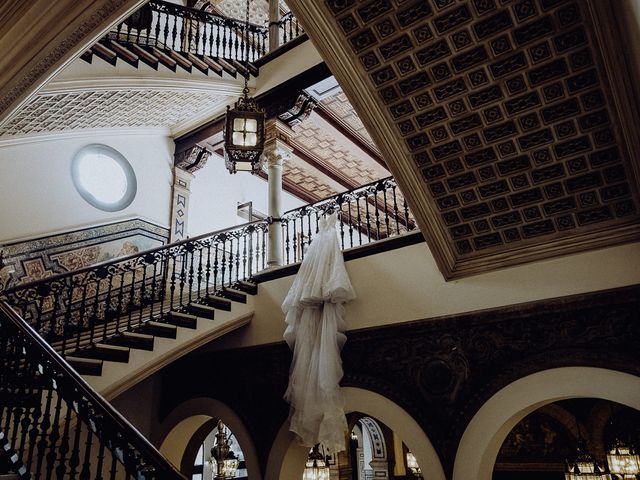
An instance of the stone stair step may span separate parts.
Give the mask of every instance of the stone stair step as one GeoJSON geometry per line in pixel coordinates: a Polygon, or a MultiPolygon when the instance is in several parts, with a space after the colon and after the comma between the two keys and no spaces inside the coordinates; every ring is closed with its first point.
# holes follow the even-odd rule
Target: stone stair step
{"type": "Polygon", "coordinates": [[[154,337],[151,335],[133,332],[124,332],[110,340],[109,343],[116,345],[142,350],[152,351],[154,347],[154,337]]]}
{"type": "Polygon", "coordinates": [[[193,64],[185,57],[181,54],[173,50],[169,50],[168,54],[178,65],[189,73],[191,73],[193,64]]]}
{"type": "Polygon", "coordinates": [[[109,45],[112,50],[117,53],[118,57],[131,65],[138,69],[139,57],[124,46],[120,44],[114,40],[111,40],[109,45]]]}
{"type": "Polygon", "coordinates": [[[230,300],[241,303],[247,303],[247,295],[245,292],[232,288],[226,287],[221,290],[220,295],[230,300]]]}
{"type": "Polygon", "coordinates": [[[194,55],[191,53],[187,53],[187,58],[193,65],[195,67],[200,71],[205,74],[208,75],[208,65],[199,58],[194,55]]]}
{"type": "Polygon", "coordinates": [[[100,376],[102,372],[103,361],[102,360],[80,357],[68,356],[64,358],[70,366],[76,370],[79,374],[84,375],[89,375],[100,376]]]}
{"type": "Polygon", "coordinates": [[[220,76],[222,76],[224,72],[224,70],[221,65],[212,58],[206,55],[202,57],[202,61],[206,63],[210,70],[211,70],[220,76]]]}
{"type": "Polygon", "coordinates": [[[174,72],[176,72],[177,62],[170,57],[162,51],[156,47],[152,47],[152,54],[158,58],[159,62],[163,64],[166,67],[174,72]]]}
{"type": "Polygon", "coordinates": [[[112,50],[106,46],[99,42],[93,45],[91,49],[93,53],[107,62],[113,65],[116,65],[117,59],[117,54],[112,50]]]}
{"type": "Polygon", "coordinates": [[[76,352],[74,356],[85,358],[89,358],[117,362],[125,363],[129,362],[130,348],[122,346],[103,343],[98,343],[92,348],[84,351],[76,352]]]}
{"type": "Polygon", "coordinates": [[[197,316],[189,314],[179,312],[171,311],[168,315],[167,322],[174,325],[181,327],[187,328],[196,329],[197,325],[197,316]]]}
{"type": "Polygon", "coordinates": [[[222,67],[226,72],[235,78],[237,77],[237,69],[231,64],[226,60],[222,58],[217,58],[216,60],[222,67]]]}
{"type": "Polygon", "coordinates": [[[216,309],[227,311],[231,311],[231,302],[229,299],[214,295],[208,295],[202,299],[206,304],[216,309]]]}
{"type": "Polygon", "coordinates": [[[128,47],[136,54],[137,54],[141,61],[142,61],[146,64],[152,68],[156,70],[158,69],[159,59],[144,48],[135,44],[133,44],[128,47]]]}
{"type": "Polygon", "coordinates": [[[154,321],[148,321],[139,329],[140,333],[144,333],[158,337],[175,339],[177,334],[177,329],[176,325],[154,321]]]}
{"type": "Polygon", "coordinates": [[[211,306],[193,303],[192,303],[186,308],[190,313],[198,317],[205,318],[213,320],[215,316],[215,308],[211,307],[211,306]]]}
{"type": "Polygon", "coordinates": [[[251,295],[256,295],[258,292],[258,285],[255,283],[247,281],[239,281],[233,286],[237,289],[251,295]]]}

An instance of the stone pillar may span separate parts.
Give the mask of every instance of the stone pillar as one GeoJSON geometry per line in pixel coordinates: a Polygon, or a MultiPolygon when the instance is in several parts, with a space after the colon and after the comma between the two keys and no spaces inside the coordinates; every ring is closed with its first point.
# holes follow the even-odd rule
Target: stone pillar
{"type": "Polygon", "coordinates": [[[265,160],[263,167],[268,176],[269,194],[268,214],[274,221],[269,227],[269,240],[267,260],[268,267],[272,268],[283,265],[283,245],[281,219],[283,213],[281,203],[283,164],[291,157],[292,149],[289,145],[292,131],[285,123],[276,119],[270,119],[265,126],[265,148],[263,153],[265,160]]]}
{"type": "Polygon", "coordinates": [[[194,177],[194,172],[204,167],[211,153],[208,150],[196,145],[186,150],[175,154],[173,174],[171,221],[170,242],[173,243],[187,238],[187,234],[190,190],[190,184],[194,177]]]}
{"type": "Polygon", "coordinates": [[[278,48],[280,43],[279,35],[279,30],[278,23],[280,19],[280,9],[278,0],[269,0],[269,52],[271,52],[278,48]]]}

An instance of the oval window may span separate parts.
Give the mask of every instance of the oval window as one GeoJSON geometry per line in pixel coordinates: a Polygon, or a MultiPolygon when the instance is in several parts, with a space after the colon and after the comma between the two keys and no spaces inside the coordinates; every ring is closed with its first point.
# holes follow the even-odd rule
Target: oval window
{"type": "Polygon", "coordinates": [[[72,162],[72,177],[75,187],[84,200],[100,210],[112,212],[122,210],[131,204],[136,194],[137,186],[135,174],[132,167],[123,155],[114,149],[105,145],[92,144],[82,148],[75,156],[72,162]]]}

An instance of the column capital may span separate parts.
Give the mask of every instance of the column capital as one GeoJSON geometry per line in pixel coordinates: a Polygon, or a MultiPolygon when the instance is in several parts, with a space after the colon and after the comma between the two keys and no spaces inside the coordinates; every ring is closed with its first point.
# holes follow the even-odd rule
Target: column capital
{"type": "Polygon", "coordinates": [[[266,160],[265,164],[265,168],[272,166],[282,166],[283,163],[289,160],[293,150],[289,143],[293,131],[285,124],[277,119],[273,119],[266,122],[266,138],[263,156],[264,155],[266,160]]]}

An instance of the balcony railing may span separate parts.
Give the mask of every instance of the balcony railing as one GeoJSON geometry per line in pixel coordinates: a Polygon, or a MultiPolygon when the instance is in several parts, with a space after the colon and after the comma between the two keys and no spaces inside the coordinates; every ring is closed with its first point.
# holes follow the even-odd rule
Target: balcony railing
{"type": "Polygon", "coordinates": [[[338,212],[338,221],[337,228],[342,249],[352,248],[406,233],[416,228],[414,219],[393,177],[389,177],[290,211],[283,215],[282,222],[284,245],[284,256],[286,264],[295,263],[304,259],[305,252],[318,230],[319,220],[322,216],[332,212],[338,212]]]}
{"type": "MultiPolygon", "coordinates": [[[[113,28],[105,38],[109,41],[115,41],[128,45],[134,45],[144,48],[154,48],[163,51],[171,50],[187,56],[210,57],[219,59],[243,61],[248,58],[250,62],[254,62],[268,53],[269,43],[269,28],[253,24],[246,25],[244,21],[230,18],[199,10],[189,8],[159,0],[152,0],[113,28]]],[[[282,45],[300,36],[303,32],[296,18],[289,12],[278,23],[280,32],[278,45],[282,45]]]]}
{"type": "MultiPolygon", "coordinates": [[[[123,333],[138,330],[150,321],[165,321],[169,312],[187,311],[194,304],[203,304],[226,288],[251,278],[266,267],[268,232],[271,219],[242,225],[192,238],[86,268],[14,287],[4,292],[9,302],[34,329],[60,353],[69,354],[108,340],[123,333]]],[[[319,219],[328,213],[338,212],[337,230],[341,247],[347,249],[402,235],[416,228],[415,221],[394,179],[389,177],[296,209],[283,214],[281,226],[283,239],[282,253],[286,265],[304,260],[305,252],[318,232],[319,219]]]]}

